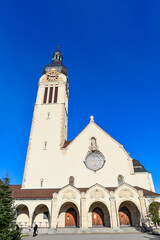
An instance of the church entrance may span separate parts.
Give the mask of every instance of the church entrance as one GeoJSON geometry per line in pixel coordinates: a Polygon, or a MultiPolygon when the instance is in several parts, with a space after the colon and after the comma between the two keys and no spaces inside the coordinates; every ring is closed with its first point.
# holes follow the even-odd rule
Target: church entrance
{"type": "Polygon", "coordinates": [[[93,228],[95,226],[104,226],[104,215],[102,209],[98,207],[97,207],[93,209],[92,216],[92,224],[93,228]]]}
{"type": "Polygon", "coordinates": [[[77,214],[75,209],[73,208],[68,208],[65,214],[65,226],[68,227],[77,227],[77,214]]]}
{"type": "Polygon", "coordinates": [[[131,222],[131,214],[127,207],[121,207],[119,210],[119,221],[121,226],[131,226],[132,225],[131,222]]]}

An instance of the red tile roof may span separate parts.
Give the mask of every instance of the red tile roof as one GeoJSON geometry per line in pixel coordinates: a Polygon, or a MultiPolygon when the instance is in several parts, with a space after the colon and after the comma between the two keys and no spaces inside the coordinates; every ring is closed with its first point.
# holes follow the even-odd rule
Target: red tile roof
{"type": "Polygon", "coordinates": [[[73,141],[65,141],[63,147],[64,148],[65,148],[73,141]]]}
{"type": "MultiPolygon", "coordinates": [[[[12,197],[15,199],[52,199],[52,197],[53,193],[57,193],[61,190],[60,188],[54,189],[21,189],[21,185],[13,185],[11,186],[12,192],[12,197]]],[[[138,190],[142,190],[144,194],[144,196],[160,196],[160,194],[155,193],[142,188],[136,186],[135,188],[138,190]]],[[[114,190],[118,187],[107,187],[106,189],[109,191],[116,191],[114,190]]],[[[77,189],[81,192],[86,192],[89,188],[79,188],[77,189]]]]}

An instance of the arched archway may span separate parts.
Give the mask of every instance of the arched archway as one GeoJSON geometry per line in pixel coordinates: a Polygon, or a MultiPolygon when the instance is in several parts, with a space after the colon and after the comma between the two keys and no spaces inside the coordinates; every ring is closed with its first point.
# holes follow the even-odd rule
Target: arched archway
{"type": "Polygon", "coordinates": [[[27,206],[23,204],[19,204],[21,205],[18,205],[16,209],[17,213],[17,217],[16,222],[20,227],[24,228],[28,228],[29,224],[29,211],[27,206]]]}
{"type": "Polygon", "coordinates": [[[49,224],[50,220],[50,216],[48,207],[44,204],[39,204],[41,205],[38,205],[35,209],[33,216],[32,224],[37,224],[39,228],[46,228],[47,226],[47,228],[51,225],[49,224]]]}
{"type": "Polygon", "coordinates": [[[136,205],[131,201],[125,201],[120,204],[118,213],[119,215],[119,223],[121,227],[126,226],[133,226],[135,227],[140,226],[140,213],[136,205]]]}
{"type": "Polygon", "coordinates": [[[104,203],[100,202],[95,202],[91,204],[89,208],[88,215],[88,226],[91,227],[110,227],[110,215],[107,207],[104,203]]]}
{"type": "Polygon", "coordinates": [[[79,212],[77,207],[74,203],[70,202],[67,202],[63,204],[60,208],[58,217],[58,221],[57,226],[60,227],[79,227],[79,212]]]}

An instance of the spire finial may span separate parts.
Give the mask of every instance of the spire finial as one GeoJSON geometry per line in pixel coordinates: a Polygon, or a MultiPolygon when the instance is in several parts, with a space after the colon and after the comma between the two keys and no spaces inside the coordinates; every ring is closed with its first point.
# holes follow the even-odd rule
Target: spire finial
{"type": "Polygon", "coordinates": [[[57,47],[59,51],[60,46],[58,45],[57,47]]]}
{"type": "Polygon", "coordinates": [[[92,116],[90,116],[90,122],[94,122],[94,117],[92,116]]]}

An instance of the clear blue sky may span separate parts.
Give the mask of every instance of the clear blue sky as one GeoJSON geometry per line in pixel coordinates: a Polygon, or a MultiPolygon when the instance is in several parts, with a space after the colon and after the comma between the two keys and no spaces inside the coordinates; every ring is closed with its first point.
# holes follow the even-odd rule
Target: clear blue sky
{"type": "Polygon", "coordinates": [[[10,1],[0,1],[0,68],[1,90],[0,98],[1,110],[0,124],[1,128],[0,144],[1,148],[0,177],[4,176],[8,169],[13,184],[21,184],[23,173],[34,105],[37,92],[39,77],[44,66],[51,62],[52,55],[58,44],[63,54],[64,64],[68,70],[70,89],[69,112],[69,133],[68,140],[72,140],[88,123],[90,115],[94,115],[96,123],[123,145],[133,158],[137,159],[152,173],[156,191],[160,193],[160,82],[160,0],[88,0],[74,1],[66,0],[59,1],[53,0],[37,1],[23,0],[10,1]]]}

